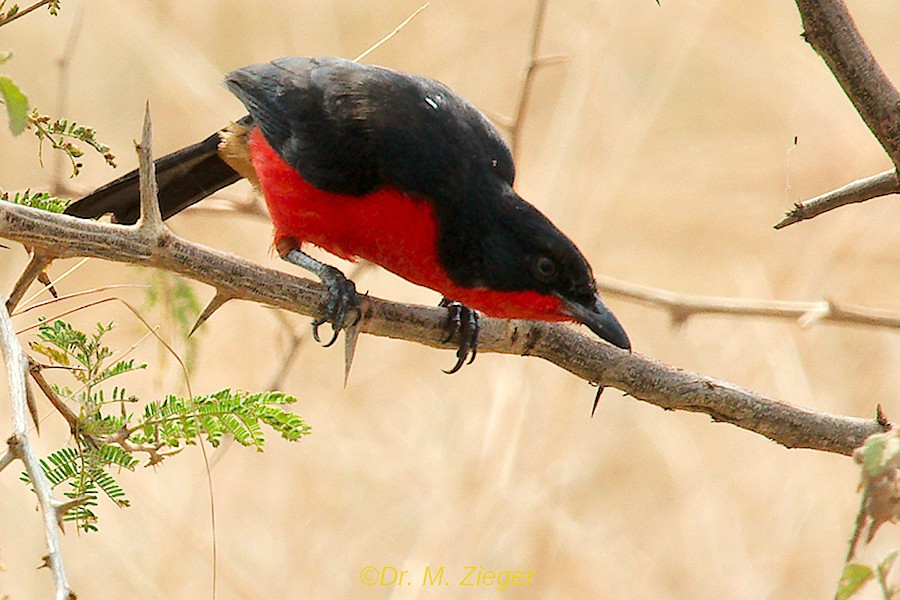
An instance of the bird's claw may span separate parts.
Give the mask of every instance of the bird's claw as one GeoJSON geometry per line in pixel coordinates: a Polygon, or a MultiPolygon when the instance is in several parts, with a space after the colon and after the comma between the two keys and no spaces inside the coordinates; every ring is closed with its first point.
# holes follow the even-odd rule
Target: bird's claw
{"type": "Polygon", "coordinates": [[[465,306],[458,302],[444,299],[440,305],[448,309],[447,337],[442,341],[447,342],[457,336],[460,343],[456,352],[457,362],[451,369],[443,371],[448,374],[456,373],[466,364],[471,364],[474,360],[477,353],[479,329],[479,317],[478,312],[465,306]]]}
{"type": "Polygon", "coordinates": [[[355,326],[360,320],[362,313],[362,304],[353,282],[346,278],[337,268],[329,268],[327,275],[322,277],[323,282],[328,287],[329,295],[324,314],[312,322],[312,329],[313,337],[316,341],[322,343],[317,329],[324,323],[331,323],[333,331],[333,336],[323,347],[328,347],[334,344],[341,330],[355,326]]]}

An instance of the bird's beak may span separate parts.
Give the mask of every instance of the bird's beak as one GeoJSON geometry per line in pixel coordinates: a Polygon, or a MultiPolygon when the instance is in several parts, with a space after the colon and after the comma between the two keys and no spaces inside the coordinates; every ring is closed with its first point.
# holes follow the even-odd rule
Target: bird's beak
{"type": "Polygon", "coordinates": [[[628,337],[623,328],[616,318],[600,299],[599,295],[595,294],[592,303],[586,305],[565,298],[561,298],[567,314],[588,327],[592,331],[601,338],[620,348],[630,351],[631,345],[628,337]]]}

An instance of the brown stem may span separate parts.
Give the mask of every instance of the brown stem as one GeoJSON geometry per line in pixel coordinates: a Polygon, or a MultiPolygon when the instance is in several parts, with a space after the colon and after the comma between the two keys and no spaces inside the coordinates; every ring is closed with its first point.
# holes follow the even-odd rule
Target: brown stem
{"type": "Polygon", "coordinates": [[[871,199],[900,192],[900,182],[895,168],[872,176],[854,181],[844,186],[803,202],[796,204],[774,228],[779,229],[806,220],[848,204],[864,202],[871,199]]]}
{"type": "Polygon", "coordinates": [[[824,60],[866,124],[884,148],[896,167],[900,168],[900,94],[875,59],[856,27],[843,0],[796,0],[804,28],[804,38],[824,60]]]}

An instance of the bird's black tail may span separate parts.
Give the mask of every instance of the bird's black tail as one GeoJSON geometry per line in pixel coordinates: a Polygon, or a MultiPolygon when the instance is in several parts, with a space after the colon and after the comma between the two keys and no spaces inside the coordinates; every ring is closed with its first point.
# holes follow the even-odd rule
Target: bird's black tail
{"type": "MultiPolygon", "coordinates": [[[[155,163],[159,192],[160,209],[163,219],[167,219],[215,192],[239,180],[241,176],[222,160],[217,152],[220,140],[218,131],[204,140],[158,159],[155,163]]],[[[103,186],[67,207],[64,213],[84,218],[96,218],[111,212],[119,224],[134,224],[140,215],[139,180],[138,171],[135,170],[103,186]]],[[[237,123],[249,122],[249,116],[237,123]]]]}

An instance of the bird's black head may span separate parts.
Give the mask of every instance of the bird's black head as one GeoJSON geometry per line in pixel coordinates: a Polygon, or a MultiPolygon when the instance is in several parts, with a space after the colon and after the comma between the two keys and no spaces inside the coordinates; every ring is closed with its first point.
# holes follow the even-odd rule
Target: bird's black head
{"type": "Polygon", "coordinates": [[[548,301],[535,303],[532,312],[528,306],[522,306],[523,317],[551,320],[570,319],[583,323],[601,338],[623,349],[630,350],[630,342],[626,333],[616,318],[600,299],[590,266],[573,242],[558,229],[538,210],[523,200],[509,186],[502,186],[500,191],[494,190],[492,206],[496,211],[490,217],[484,216],[489,225],[485,228],[478,251],[478,260],[466,259],[468,265],[477,265],[477,269],[470,273],[469,285],[497,291],[522,292],[535,292],[548,301]]]}

